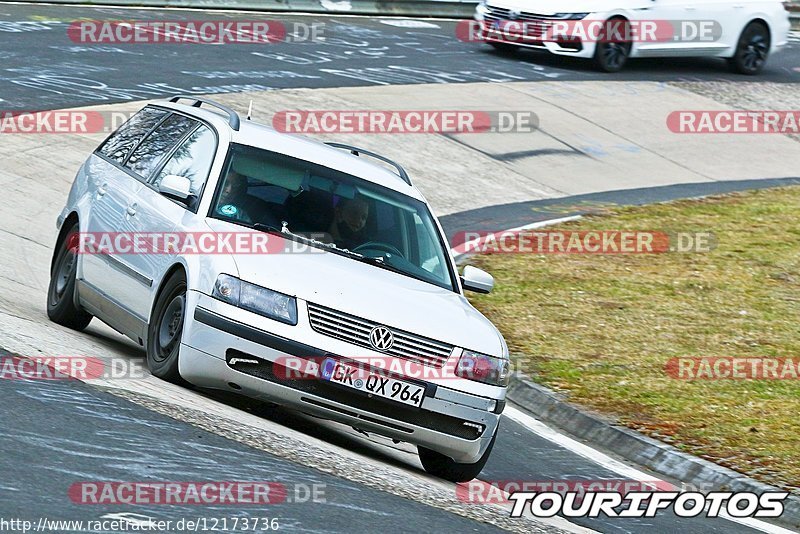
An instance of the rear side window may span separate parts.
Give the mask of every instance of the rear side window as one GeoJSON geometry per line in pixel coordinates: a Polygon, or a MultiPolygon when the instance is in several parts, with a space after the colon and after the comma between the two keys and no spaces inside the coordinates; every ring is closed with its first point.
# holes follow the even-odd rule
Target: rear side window
{"type": "Polygon", "coordinates": [[[202,125],[189,135],[180,145],[153,182],[156,187],[166,175],[179,175],[190,179],[191,183],[190,191],[194,195],[198,195],[207,180],[217,147],[216,134],[209,128],[202,125]]]}
{"type": "Polygon", "coordinates": [[[144,108],[130,119],[113,134],[104,143],[98,150],[103,155],[119,163],[123,163],[132,149],[167,113],[166,111],[153,108],[144,108]]]}
{"type": "Polygon", "coordinates": [[[152,173],[163,159],[191,128],[197,126],[198,122],[179,114],[173,114],[159,125],[133,152],[125,165],[146,180],[150,178],[152,173]]]}

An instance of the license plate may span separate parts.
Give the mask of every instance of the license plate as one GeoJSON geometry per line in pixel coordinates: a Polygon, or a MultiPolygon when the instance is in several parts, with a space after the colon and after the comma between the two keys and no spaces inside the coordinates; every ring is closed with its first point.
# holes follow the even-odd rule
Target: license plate
{"type": "Polygon", "coordinates": [[[327,357],[321,366],[320,373],[321,378],[365,393],[417,407],[421,406],[424,399],[425,388],[416,384],[392,378],[379,373],[373,372],[366,368],[346,364],[327,357]]]}
{"type": "Polygon", "coordinates": [[[546,32],[549,28],[548,24],[543,22],[498,20],[493,25],[494,30],[511,36],[533,38],[543,38],[546,32]]]}

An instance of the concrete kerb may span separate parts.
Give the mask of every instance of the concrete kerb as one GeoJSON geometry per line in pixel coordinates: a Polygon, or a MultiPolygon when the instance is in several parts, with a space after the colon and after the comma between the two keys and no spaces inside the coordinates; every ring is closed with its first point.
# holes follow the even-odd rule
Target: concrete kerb
{"type": "MultiPolygon", "coordinates": [[[[533,382],[530,378],[521,373],[515,373],[512,377],[508,392],[508,399],[541,421],[554,426],[577,438],[591,443],[657,473],[703,489],[713,489],[717,491],[748,491],[760,494],[767,491],[782,491],[774,487],[757,481],[730,469],[681,451],[670,445],[660,442],[571,405],[560,394],[533,382]]],[[[800,498],[790,495],[784,502],[785,510],[779,521],[785,526],[796,529],[800,528],[800,498]]]]}

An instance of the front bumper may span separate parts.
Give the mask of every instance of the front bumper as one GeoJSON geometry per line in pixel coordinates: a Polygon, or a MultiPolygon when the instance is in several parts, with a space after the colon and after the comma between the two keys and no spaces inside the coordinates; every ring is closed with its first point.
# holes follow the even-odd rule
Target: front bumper
{"type": "MultiPolygon", "coordinates": [[[[327,351],[263,329],[266,322],[257,327],[245,319],[249,313],[191,290],[187,295],[189,304],[179,362],[181,377],[198,386],[231,391],[285,406],[394,439],[420,445],[446,455],[461,463],[473,463],[482,456],[495,433],[504,404],[503,400],[482,397],[419,380],[426,388],[425,398],[420,409],[392,401],[368,397],[360,392],[312,378],[287,379],[287,374],[280,372],[282,361],[288,357],[314,359],[338,356],[327,351]]],[[[275,330],[286,332],[283,325],[276,325],[275,330]]]]}
{"type": "Polygon", "coordinates": [[[596,48],[596,43],[589,41],[571,40],[562,42],[542,39],[542,36],[530,36],[523,33],[517,34],[511,34],[493,26],[491,21],[486,20],[480,15],[476,15],[475,20],[480,26],[480,36],[483,41],[488,42],[503,43],[531,49],[543,50],[558,55],[585,58],[593,58],[596,48]]]}

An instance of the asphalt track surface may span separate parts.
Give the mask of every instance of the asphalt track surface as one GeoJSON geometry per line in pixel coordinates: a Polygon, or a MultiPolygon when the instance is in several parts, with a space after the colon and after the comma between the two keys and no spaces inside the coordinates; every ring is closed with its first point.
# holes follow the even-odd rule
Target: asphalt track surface
{"type": "Polygon", "coordinates": [[[353,532],[353,524],[394,533],[410,529],[422,531],[498,532],[497,528],[384,492],[365,489],[356,484],[270,455],[151,411],[76,381],[19,381],[1,380],[0,392],[3,402],[1,445],[5,452],[0,460],[1,515],[5,518],[14,517],[37,522],[42,515],[52,520],[93,520],[115,518],[170,520],[175,524],[182,519],[217,518],[260,518],[277,519],[281,531],[353,532]],[[176,481],[266,481],[286,485],[286,502],[264,506],[243,504],[206,506],[174,505],[75,504],[67,497],[70,487],[78,481],[126,480],[141,481],[154,479],[176,481]],[[316,503],[307,490],[317,491],[316,503]]]}
{"type": "Polygon", "coordinates": [[[755,79],[731,73],[723,59],[654,59],[633,61],[625,71],[612,75],[596,72],[587,61],[565,59],[532,50],[510,55],[500,54],[484,43],[464,42],[457,38],[457,22],[442,20],[415,21],[416,27],[397,27],[397,19],[374,19],[366,17],[294,16],[279,14],[235,13],[0,4],[0,110],[50,109],[162,97],[178,93],[204,94],[303,87],[311,88],[423,83],[614,80],[659,81],[690,81],[709,80],[795,82],[800,80],[800,41],[795,37],[789,48],[772,57],[765,73],[755,79]],[[182,44],[101,44],[74,42],[67,34],[70,24],[78,19],[187,21],[210,20],[278,20],[292,34],[295,23],[322,25],[323,41],[282,42],[273,44],[202,45],[182,44]]]}
{"type": "MultiPolygon", "coordinates": [[[[525,52],[513,57],[496,54],[481,44],[458,42],[453,21],[430,21],[425,28],[398,27],[367,18],[263,16],[284,21],[321,21],[330,30],[326,43],[282,43],[255,50],[252,45],[223,46],[83,45],[69,41],[65,29],[75,18],[194,20],[223,17],[195,12],[0,5],[0,109],[49,109],[151,98],[182,92],[207,93],[304,87],[337,87],[398,83],[451,83],[481,81],[574,80],[609,79],[582,62],[567,62],[541,54],[525,52]]],[[[326,484],[327,503],[284,505],[268,511],[294,530],[321,531],[387,531],[467,532],[493,530],[486,525],[386,493],[362,487],[284,460],[152,412],[126,400],[75,382],[0,381],[2,455],[0,459],[0,512],[3,516],[89,519],[117,513],[135,513],[163,519],[198,516],[263,517],[264,511],[244,508],[189,510],[178,507],[135,508],[76,506],[65,497],[68,486],[77,480],[134,480],[138,479],[227,480],[263,479],[326,484]]],[[[441,220],[450,235],[461,229],[496,229],[578,213],[596,212],[615,205],[644,203],[748,188],[781,185],[791,181],[764,181],[704,184],[600,194],[487,208],[446,216],[441,220]]],[[[495,450],[481,477],[485,480],[619,480],[620,475],[537,434],[509,418],[504,418],[495,450]]],[[[581,519],[573,522],[601,532],[744,532],[752,529],[726,520],[680,519],[666,512],[653,519],[635,520],[581,519]]],[[[651,61],[636,61],[614,80],[744,80],[728,72],[723,62],[711,60],[651,61]]],[[[301,416],[289,412],[265,410],[265,416],[346,448],[360,446],[352,437],[306,424],[301,416]]],[[[785,52],[774,58],[762,81],[797,82],[800,78],[800,54],[785,52]]],[[[249,400],[218,398],[233,409],[253,408],[249,400]]],[[[261,15],[235,15],[253,20],[261,15]]]]}

